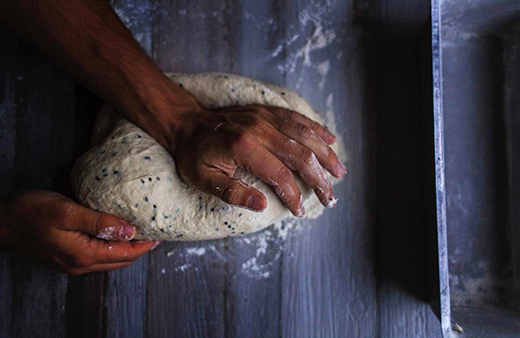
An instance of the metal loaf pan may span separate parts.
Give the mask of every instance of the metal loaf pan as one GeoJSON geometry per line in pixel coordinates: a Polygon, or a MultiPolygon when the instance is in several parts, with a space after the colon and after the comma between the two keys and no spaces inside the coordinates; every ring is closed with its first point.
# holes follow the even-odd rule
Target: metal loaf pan
{"type": "Polygon", "coordinates": [[[504,0],[445,0],[432,2],[432,44],[435,170],[437,239],[439,280],[438,290],[439,310],[444,336],[487,337],[520,337],[520,176],[520,1],[504,0]]]}

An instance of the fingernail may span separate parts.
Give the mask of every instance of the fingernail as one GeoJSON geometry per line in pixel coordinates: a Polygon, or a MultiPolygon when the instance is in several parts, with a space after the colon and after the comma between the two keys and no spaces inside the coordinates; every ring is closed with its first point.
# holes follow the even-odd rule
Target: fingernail
{"type": "Polygon", "coordinates": [[[158,247],[161,242],[160,241],[156,241],[156,243],[152,246],[151,251],[152,251],[158,247]]]}
{"type": "Polygon", "coordinates": [[[340,162],[338,163],[338,167],[337,169],[340,176],[342,176],[346,173],[346,169],[344,165],[340,162]]]}
{"type": "Polygon", "coordinates": [[[328,135],[329,140],[333,143],[335,141],[336,137],[333,133],[328,130],[326,130],[328,135]]]}
{"type": "Polygon", "coordinates": [[[253,195],[248,198],[247,205],[246,205],[248,208],[260,211],[263,210],[263,203],[262,199],[258,196],[257,195],[253,195]]]}
{"type": "Polygon", "coordinates": [[[129,241],[133,239],[135,235],[136,231],[135,227],[126,222],[122,222],[122,226],[119,235],[122,240],[129,241]]]}

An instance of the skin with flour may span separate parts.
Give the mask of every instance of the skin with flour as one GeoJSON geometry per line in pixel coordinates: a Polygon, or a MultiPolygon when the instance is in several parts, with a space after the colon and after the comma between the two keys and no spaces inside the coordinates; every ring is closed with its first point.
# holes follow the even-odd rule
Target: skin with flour
{"type": "MultiPolygon", "coordinates": [[[[235,176],[243,185],[256,188],[266,196],[268,203],[266,209],[261,213],[228,204],[218,198],[192,188],[179,178],[173,157],[156,141],[135,125],[116,116],[111,109],[105,108],[100,114],[94,130],[93,141],[94,147],[77,161],[72,176],[73,187],[79,201],[91,208],[110,213],[137,225],[137,238],[184,241],[213,239],[250,233],[259,230],[288,217],[294,217],[278,196],[285,192],[279,191],[274,181],[269,185],[244,170],[237,170],[235,176]]],[[[302,98],[290,90],[236,75],[215,73],[201,74],[168,74],[172,80],[194,95],[202,106],[213,109],[234,106],[261,104],[294,110],[320,123],[321,119],[302,98]]],[[[300,177],[295,175],[307,217],[315,218],[325,210],[314,191],[308,184],[304,183],[306,172],[301,170],[300,177]]],[[[309,159],[309,165],[319,172],[323,180],[329,179],[334,183],[339,181],[323,170],[314,153],[309,159]]],[[[294,156],[282,148],[277,151],[280,158],[294,156]]],[[[226,122],[218,122],[213,129],[216,134],[226,122]]],[[[296,141],[289,139],[286,143],[287,148],[297,146],[296,141]]],[[[333,206],[337,200],[331,199],[324,205],[333,206]]],[[[337,151],[337,142],[331,147],[337,151]]]]}
{"type": "MultiPolygon", "coordinates": [[[[217,197],[228,203],[262,211],[267,207],[267,197],[255,188],[247,186],[233,176],[244,169],[273,187],[277,195],[294,215],[302,216],[305,212],[299,188],[291,170],[297,172],[314,191],[323,205],[330,205],[334,198],[331,183],[320,173],[325,169],[335,177],[344,176],[345,169],[329,146],[335,142],[335,136],[317,123],[296,112],[272,106],[258,105],[212,109],[202,107],[190,93],[170,80],[145,53],[112,9],[106,0],[0,0],[0,21],[19,35],[23,40],[114,107],[124,118],[138,126],[161,144],[175,160],[176,169],[180,177],[191,187],[217,197]],[[315,166],[315,157],[323,168],[315,166]]],[[[33,190],[17,194],[0,201],[0,249],[14,250],[39,260],[61,271],[76,274],[113,269],[126,266],[158,243],[154,242],[130,241],[136,233],[135,227],[112,215],[86,208],[65,197],[52,192],[33,190]]],[[[99,179],[109,177],[106,171],[99,179]]]]}

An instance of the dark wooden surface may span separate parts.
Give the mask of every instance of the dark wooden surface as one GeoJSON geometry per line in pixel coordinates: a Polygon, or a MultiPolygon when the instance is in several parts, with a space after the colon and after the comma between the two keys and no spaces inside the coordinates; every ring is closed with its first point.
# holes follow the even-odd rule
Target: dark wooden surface
{"type": "MultiPolygon", "coordinates": [[[[337,188],[340,204],[317,220],[286,225],[242,238],[192,243],[165,243],[127,269],[70,278],[8,253],[0,253],[0,337],[61,337],[66,336],[143,337],[440,337],[439,322],[427,305],[422,222],[421,84],[420,31],[430,14],[428,1],[353,0],[345,1],[184,1],[120,0],[113,3],[119,15],[163,70],[191,72],[212,71],[235,72],[295,89],[330,121],[333,116],[346,146],[348,176],[337,188]],[[321,48],[312,37],[320,28],[330,38],[321,48]]],[[[67,181],[74,159],[88,148],[89,133],[100,100],[34,53],[9,32],[0,29],[0,194],[4,196],[23,188],[42,188],[68,193],[67,181]]]]}

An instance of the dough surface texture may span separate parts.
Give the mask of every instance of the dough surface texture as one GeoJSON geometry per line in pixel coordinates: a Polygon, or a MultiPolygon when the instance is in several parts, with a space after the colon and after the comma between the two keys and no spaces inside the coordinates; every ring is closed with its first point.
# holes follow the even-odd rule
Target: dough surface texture
{"type": "MultiPolygon", "coordinates": [[[[138,228],[136,239],[152,239],[175,241],[209,240],[255,232],[284,219],[294,217],[276,195],[271,187],[247,172],[239,170],[238,177],[244,182],[253,186],[266,195],[268,203],[267,209],[260,213],[227,204],[216,197],[202,193],[183,183],[177,175],[174,161],[169,153],[144,131],[132,123],[117,116],[111,108],[105,106],[98,116],[92,137],[94,147],[76,161],[72,174],[72,186],[78,201],[89,208],[113,214],[133,224],[138,228]]],[[[318,122],[324,122],[312,109],[307,102],[291,90],[235,75],[219,73],[202,73],[198,74],[166,74],[174,81],[193,94],[203,106],[210,108],[255,104],[264,104],[278,106],[295,110],[318,122]]],[[[296,177],[301,190],[307,218],[314,218],[320,215],[324,209],[311,189],[296,177]]],[[[328,174],[333,184],[339,182],[328,174]]],[[[331,147],[337,151],[337,142],[331,147]]]]}

